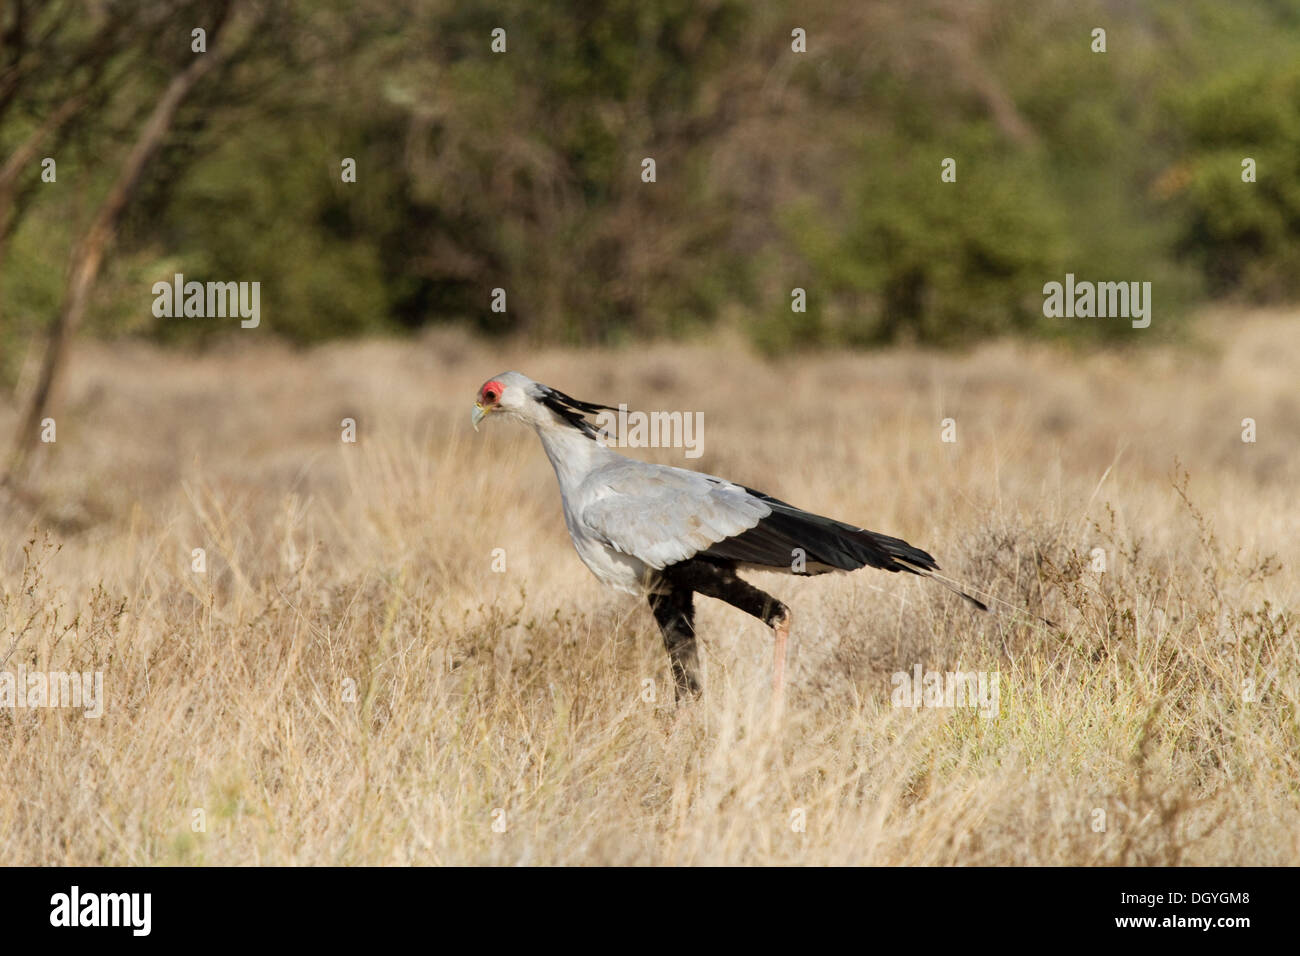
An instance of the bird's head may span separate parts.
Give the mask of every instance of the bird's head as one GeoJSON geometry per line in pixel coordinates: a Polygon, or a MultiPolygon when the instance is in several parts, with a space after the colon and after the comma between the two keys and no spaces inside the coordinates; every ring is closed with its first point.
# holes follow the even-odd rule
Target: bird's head
{"type": "Polygon", "coordinates": [[[495,376],[484,383],[478,391],[472,414],[472,422],[476,430],[478,426],[488,415],[505,413],[511,417],[532,421],[531,406],[537,404],[528,393],[528,388],[538,384],[517,372],[509,371],[495,376]]]}
{"type": "Polygon", "coordinates": [[[480,387],[472,412],[472,423],[477,431],[478,424],[490,415],[502,413],[537,428],[572,427],[593,438],[600,433],[584,416],[601,410],[618,411],[608,406],[576,400],[555,389],[532,380],[517,371],[507,371],[491,378],[480,387]]]}

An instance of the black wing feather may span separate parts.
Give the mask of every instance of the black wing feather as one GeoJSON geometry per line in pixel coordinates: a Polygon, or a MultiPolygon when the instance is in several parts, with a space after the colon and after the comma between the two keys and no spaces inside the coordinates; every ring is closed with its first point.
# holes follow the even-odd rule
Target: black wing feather
{"type": "MultiPolygon", "coordinates": [[[[935,560],[929,553],[900,539],[870,531],[805,511],[747,487],[747,492],[762,500],[773,512],[751,529],[717,543],[702,552],[703,556],[767,567],[791,569],[794,548],[802,549],[807,565],[824,565],[830,568],[849,571],[868,566],[894,572],[902,571],[917,574],[940,569],[935,560]]],[[[809,574],[824,573],[824,570],[808,570],[809,574]]]]}

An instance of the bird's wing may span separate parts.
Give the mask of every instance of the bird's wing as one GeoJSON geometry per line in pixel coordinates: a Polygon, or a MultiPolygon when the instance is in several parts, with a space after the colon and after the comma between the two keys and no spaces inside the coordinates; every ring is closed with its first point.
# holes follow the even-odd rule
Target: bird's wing
{"type": "Polygon", "coordinates": [[[902,540],[808,512],[746,487],[746,492],[771,510],[754,528],[712,545],[705,555],[762,567],[787,570],[791,573],[818,574],[834,570],[852,571],[867,566],[893,572],[902,571],[924,575],[939,569],[929,553],[902,540]],[[791,566],[796,551],[803,555],[803,571],[794,571],[791,566]]]}
{"type": "Polygon", "coordinates": [[[671,467],[623,459],[598,468],[582,485],[581,521],[588,531],[616,551],[631,555],[657,570],[698,555],[751,566],[807,575],[868,567],[926,575],[939,569],[931,555],[907,542],[798,509],[778,499],[716,477],[671,467]]]}
{"type": "Polygon", "coordinates": [[[741,486],[719,478],[677,468],[623,459],[598,468],[583,483],[580,490],[581,503],[578,512],[582,525],[615,550],[635,557],[651,568],[661,569],[708,550],[711,546],[757,526],[772,510],[765,502],[741,486]]]}

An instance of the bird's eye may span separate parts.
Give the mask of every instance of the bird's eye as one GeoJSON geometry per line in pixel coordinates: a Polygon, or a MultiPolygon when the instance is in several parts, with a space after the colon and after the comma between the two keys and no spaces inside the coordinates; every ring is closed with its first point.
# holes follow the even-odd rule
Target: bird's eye
{"type": "Polygon", "coordinates": [[[484,395],[484,400],[490,403],[495,401],[497,397],[495,392],[491,390],[485,390],[484,395]]]}

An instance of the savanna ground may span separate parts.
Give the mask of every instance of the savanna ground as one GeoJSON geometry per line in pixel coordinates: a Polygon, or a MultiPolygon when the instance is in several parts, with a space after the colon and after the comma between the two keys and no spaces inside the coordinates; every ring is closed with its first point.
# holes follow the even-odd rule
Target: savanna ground
{"type": "MultiPolygon", "coordinates": [[[[12,864],[1300,864],[1300,682],[1296,674],[1300,453],[1300,316],[1228,312],[1208,316],[1189,345],[1069,354],[1048,346],[998,343],[962,355],[900,350],[765,362],[731,342],[583,352],[490,345],[453,333],[291,350],[257,340],[197,357],[140,346],[80,345],[57,414],[57,443],[42,446],[27,490],[0,500],[0,669],[103,670],[107,702],[100,720],[69,710],[0,709],[0,859],[12,864]],[[698,705],[676,709],[659,636],[643,603],[602,589],[571,551],[550,466],[531,431],[497,421],[475,436],[467,413],[478,384],[510,367],[589,400],[704,412],[704,456],[688,464],[929,548],[949,573],[1032,613],[980,615],[933,583],[874,571],[809,579],[753,575],[795,609],[790,681],[782,719],[772,719],[770,632],[736,610],[701,600],[707,694],[698,705]],[[999,713],[891,707],[891,674],[982,669],[1000,674],[999,713]],[[340,441],[343,418],[357,420],[358,442],[340,441]],[[1242,419],[1256,420],[1258,442],[1242,442],[1242,419]],[[955,420],[956,442],[940,441],[942,419],[955,420]],[[206,572],[192,570],[194,548],[206,551],[206,572]]],[[[683,465],[680,449],[631,453],[683,465]]],[[[10,434],[16,413],[0,408],[0,434],[10,434]]]]}

